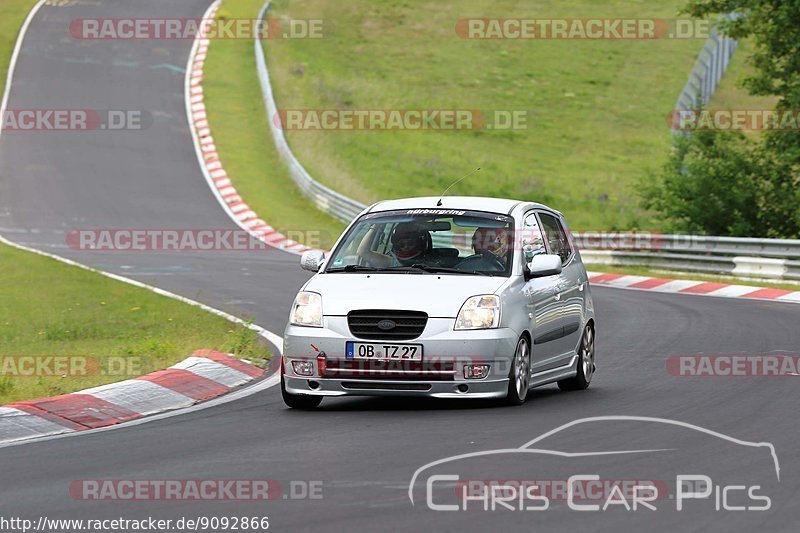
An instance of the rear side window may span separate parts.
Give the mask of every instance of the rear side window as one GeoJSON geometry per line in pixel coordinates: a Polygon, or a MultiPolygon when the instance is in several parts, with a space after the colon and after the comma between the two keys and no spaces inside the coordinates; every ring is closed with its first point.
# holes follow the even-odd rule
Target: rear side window
{"type": "Polygon", "coordinates": [[[567,235],[560,221],[554,216],[544,213],[539,214],[544,231],[551,253],[561,256],[562,263],[566,263],[572,254],[572,252],[567,235]]]}

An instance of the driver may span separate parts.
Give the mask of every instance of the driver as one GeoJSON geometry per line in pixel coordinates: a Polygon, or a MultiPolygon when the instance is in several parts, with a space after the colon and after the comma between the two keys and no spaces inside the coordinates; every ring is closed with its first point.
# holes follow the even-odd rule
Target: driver
{"type": "Polygon", "coordinates": [[[391,251],[387,255],[369,250],[369,245],[372,241],[372,236],[375,230],[371,228],[361,243],[357,254],[366,260],[370,266],[379,267],[408,266],[421,261],[429,246],[429,233],[412,222],[399,223],[393,230],[390,239],[392,246],[391,251]]]}
{"type": "Polygon", "coordinates": [[[490,268],[485,270],[496,270],[498,266],[502,265],[504,270],[507,263],[507,257],[511,247],[511,239],[508,230],[504,228],[480,227],[475,230],[472,239],[472,246],[477,256],[482,256],[490,268]]]}

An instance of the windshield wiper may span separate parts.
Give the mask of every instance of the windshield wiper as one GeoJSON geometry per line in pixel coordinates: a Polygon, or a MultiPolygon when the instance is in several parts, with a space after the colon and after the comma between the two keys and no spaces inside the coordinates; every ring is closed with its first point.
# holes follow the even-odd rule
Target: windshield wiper
{"type": "Polygon", "coordinates": [[[365,266],[356,264],[351,264],[343,267],[337,268],[332,268],[327,270],[327,272],[373,272],[385,270],[386,269],[381,268],[365,266]]]}
{"type": "Polygon", "coordinates": [[[342,267],[329,269],[325,272],[331,273],[344,272],[415,272],[438,273],[449,273],[467,275],[474,275],[493,276],[493,274],[486,272],[474,270],[462,270],[454,268],[433,266],[421,264],[414,264],[410,266],[382,267],[373,267],[353,264],[342,267]]]}
{"type": "Polygon", "coordinates": [[[474,270],[462,270],[454,268],[419,264],[414,264],[406,268],[421,270],[430,273],[451,273],[458,274],[477,275],[492,276],[492,274],[486,272],[474,270]]]}

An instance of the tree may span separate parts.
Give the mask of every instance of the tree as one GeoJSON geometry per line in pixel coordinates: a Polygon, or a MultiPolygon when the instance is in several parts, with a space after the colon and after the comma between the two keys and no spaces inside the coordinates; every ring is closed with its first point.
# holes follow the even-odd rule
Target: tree
{"type": "MultiPolygon", "coordinates": [[[[677,138],[673,152],[661,175],[644,188],[644,205],[662,214],[673,231],[689,231],[720,235],[798,238],[800,233],[800,130],[768,130],[756,141],[748,140],[741,132],[696,131],[689,136],[677,138]]],[[[750,59],[756,72],[744,80],[744,85],[752,95],[772,95],[778,97],[776,111],[800,113],[800,0],[691,0],[684,12],[697,18],[708,18],[718,14],[737,13],[738,17],[722,23],[721,30],[734,39],[752,39],[755,49],[750,59]]]]}

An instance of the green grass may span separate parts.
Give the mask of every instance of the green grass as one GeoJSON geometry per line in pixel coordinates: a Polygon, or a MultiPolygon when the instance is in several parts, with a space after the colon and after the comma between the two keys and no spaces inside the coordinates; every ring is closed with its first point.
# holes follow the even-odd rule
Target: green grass
{"type": "MultiPolygon", "coordinates": [[[[205,311],[133,286],[66,264],[0,244],[0,359],[16,356],[48,356],[53,355],[103,357],[110,356],[130,358],[130,367],[137,375],[165,368],[188,356],[197,349],[211,348],[255,360],[269,358],[269,351],[254,332],[205,311]]],[[[24,377],[0,376],[0,404],[22,399],[59,394],[133,377],[129,375],[93,375],[69,377],[24,377]]]]}
{"type": "MultiPolygon", "coordinates": [[[[529,129],[512,131],[368,131],[289,131],[290,145],[311,174],[326,184],[365,203],[384,198],[437,194],[458,177],[478,165],[483,171],[458,185],[452,193],[509,197],[545,202],[565,212],[575,229],[658,227],[658,222],[638,208],[637,181],[662,165],[670,150],[670,134],[666,120],[702,45],[702,40],[604,41],[551,40],[547,41],[467,41],[455,36],[454,23],[463,17],[622,18],[674,17],[685,0],[654,2],[539,1],[534,8],[514,0],[460,0],[456,2],[397,1],[393,2],[305,0],[301,2],[277,0],[269,16],[324,20],[329,32],[324,39],[270,39],[265,45],[280,109],[431,109],[530,110],[529,129]]],[[[225,0],[228,10],[252,16],[259,1],[225,0]]],[[[227,96],[232,100],[241,100],[245,91],[227,96]]]]}
{"type": "Polygon", "coordinates": [[[796,291],[800,290],[800,285],[789,283],[771,282],[767,280],[745,279],[738,278],[731,276],[727,276],[656,269],[640,266],[612,266],[601,264],[586,264],[586,270],[606,273],[670,278],[688,280],[724,283],[758,287],[775,288],[796,291]]]}
{"type": "MultiPolygon", "coordinates": [[[[253,43],[249,40],[217,40],[212,43],[205,67],[204,95],[212,131],[220,158],[238,191],[248,204],[254,208],[261,218],[296,240],[315,246],[329,247],[344,228],[342,224],[314,208],[297,189],[275,150],[263,104],[260,87],[256,73],[253,43]]],[[[233,18],[255,18],[264,0],[237,0],[224,2],[218,16],[233,18]]]]}
{"type": "Polygon", "coordinates": [[[0,96],[4,90],[6,79],[6,75],[13,50],[19,30],[31,8],[37,3],[37,0],[0,0],[0,96]]]}
{"type": "MultiPolygon", "coordinates": [[[[8,364],[16,356],[68,356],[98,358],[106,373],[97,373],[91,362],[87,366],[88,376],[48,376],[28,377],[0,374],[0,404],[26,399],[60,394],[129,378],[129,373],[141,374],[164,368],[186,357],[198,349],[211,348],[256,360],[268,358],[269,352],[260,338],[251,330],[199,309],[79,268],[0,244],[0,362],[3,370],[13,370],[8,364]],[[114,363],[124,362],[124,370],[109,368],[110,356],[115,357],[114,363]]],[[[5,83],[6,73],[19,28],[36,0],[1,0],[0,5],[0,93],[5,83]]]]}
{"type": "MultiPolygon", "coordinates": [[[[749,61],[749,56],[752,50],[752,43],[748,41],[741,41],[729,65],[707,107],[711,109],[728,110],[769,110],[774,109],[778,101],[777,97],[757,96],[750,95],[746,89],[741,85],[744,78],[754,73],[755,69],[749,61]]],[[[762,134],[758,131],[744,131],[748,137],[755,140],[762,134]]]]}
{"type": "Polygon", "coordinates": [[[712,109],[774,109],[778,99],[774,97],[751,96],[741,84],[744,77],[754,74],[755,68],[747,61],[752,51],[752,42],[743,40],[739,45],[708,106],[712,109]]]}

